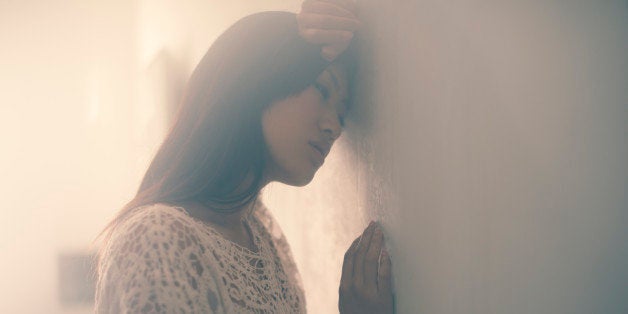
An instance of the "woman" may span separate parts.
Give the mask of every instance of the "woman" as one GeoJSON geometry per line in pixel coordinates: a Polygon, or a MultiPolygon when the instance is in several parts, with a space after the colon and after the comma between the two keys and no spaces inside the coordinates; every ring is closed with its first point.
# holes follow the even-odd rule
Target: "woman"
{"type": "MultiPolygon", "coordinates": [[[[301,282],[287,243],[273,217],[258,197],[262,188],[270,182],[277,181],[296,186],[303,186],[310,182],[334,142],[341,135],[342,121],[347,112],[349,90],[355,68],[351,37],[359,25],[353,4],[347,0],[306,1],[298,15],[286,12],[262,12],[242,18],[217,39],[192,74],[176,120],[147,170],[137,194],[120,212],[104,231],[106,237],[99,256],[96,313],[304,313],[306,308],[301,282]]],[[[382,249],[383,235],[373,222],[353,243],[345,255],[340,286],[339,308],[341,313],[392,313],[390,258],[382,249]]]]}

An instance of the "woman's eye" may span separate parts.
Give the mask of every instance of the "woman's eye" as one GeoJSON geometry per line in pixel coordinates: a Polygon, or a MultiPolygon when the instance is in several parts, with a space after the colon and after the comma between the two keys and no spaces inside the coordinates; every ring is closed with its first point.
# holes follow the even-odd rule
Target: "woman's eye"
{"type": "Polygon", "coordinates": [[[315,87],[316,87],[323,97],[324,99],[328,99],[329,95],[329,93],[328,89],[324,86],[318,83],[314,83],[315,87]]]}
{"type": "Polygon", "coordinates": [[[345,122],[344,117],[340,116],[339,115],[339,119],[341,127],[345,128],[343,127],[345,127],[345,122]]]}

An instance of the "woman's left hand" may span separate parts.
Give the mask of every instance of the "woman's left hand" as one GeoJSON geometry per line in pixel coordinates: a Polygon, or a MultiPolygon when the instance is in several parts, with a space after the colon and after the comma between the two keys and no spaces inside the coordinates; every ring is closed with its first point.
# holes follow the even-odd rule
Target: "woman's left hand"
{"type": "Polygon", "coordinates": [[[341,283],[339,289],[339,310],[341,314],[385,314],[394,313],[394,299],[392,285],[392,269],[390,257],[385,249],[383,231],[378,223],[372,222],[364,231],[362,235],[355,240],[345,254],[342,269],[341,283]]]}
{"type": "Polygon", "coordinates": [[[322,45],[321,54],[325,59],[331,62],[344,51],[348,47],[355,32],[360,28],[361,24],[356,15],[356,4],[351,0],[307,0],[302,3],[301,11],[297,14],[297,18],[300,36],[310,43],[322,45]]]}

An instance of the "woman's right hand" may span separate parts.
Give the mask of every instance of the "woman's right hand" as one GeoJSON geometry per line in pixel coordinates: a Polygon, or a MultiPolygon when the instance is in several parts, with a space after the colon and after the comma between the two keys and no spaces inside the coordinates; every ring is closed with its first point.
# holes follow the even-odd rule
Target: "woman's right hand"
{"type": "Polygon", "coordinates": [[[331,62],[344,51],[348,47],[353,36],[354,32],[358,30],[361,24],[356,15],[356,5],[353,0],[307,0],[302,3],[301,11],[297,15],[297,19],[300,36],[310,43],[322,45],[321,54],[325,59],[331,62]]]}
{"type": "Polygon", "coordinates": [[[346,252],[344,258],[341,281],[339,291],[339,309],[341,314],[357,313],[364,314],[373,313],[382,314],[393,313],[393,301],[391,267],[391,261],[386,249],[382,249],[384,241],[382,230],[378,223],[372,222],[365,230],[361,236],[355,239],[350,247],[346,252]]]}

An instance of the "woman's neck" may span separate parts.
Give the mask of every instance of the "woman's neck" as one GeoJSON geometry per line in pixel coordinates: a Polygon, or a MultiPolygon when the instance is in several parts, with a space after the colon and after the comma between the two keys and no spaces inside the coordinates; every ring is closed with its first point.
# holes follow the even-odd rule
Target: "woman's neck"
{"type": "Polygon", "coordinates": [[[201,220],[221,227],[227,229],[240,230],[243,226],[243,221],[252,215],[256,207],[257,202],[261,201],[256,198],[255,200],[250,202],[245,205],[240,207],[229,213],[223,213],[218,211],[216,207],[201,202],[195,201],[186,202],[182,204],[191,215],[201,220]]]}
{"type": "MultiPolygon", "coordinates": [[[[249,202],[239,207],[233,208],[230,206],[221,207],[214,204],[195,201],[191,201],[184,204],[190,213],[194,216],[204,221],[206,221],[227,229],[239,230],[243,230],[244,226],[243,222],[253,214],[257,206],[260,201],[259,197],[261,189],[267,185],[270,181],[268,175],[263,175],[261,184],[256,196],[249,202]],[[220,208],[230,208],[229,213],[220,212],[220,208]]],[[[253,175],[249,174],[242,184],[232,193],[234,194],[243,193],[252,183],[254,179],[253,175]]]]}

